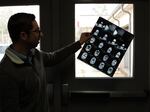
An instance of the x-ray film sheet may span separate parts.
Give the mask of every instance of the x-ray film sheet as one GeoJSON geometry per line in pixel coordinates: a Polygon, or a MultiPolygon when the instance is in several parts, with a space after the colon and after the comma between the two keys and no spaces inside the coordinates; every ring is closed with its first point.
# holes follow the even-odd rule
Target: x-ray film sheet
{"type": "Polygon", "coordinates": [[[99,17],[98,20],[95,25],[91,32],[91,36],[90,40],[85,43],[78,56],[78,60],[79,59],[84,62],[98,70],[112,77],[114,74],[120,62],[128,48],[131,42],[134,37],[134,35],[116,25],[112,23],[101,17],[99,17]]]}

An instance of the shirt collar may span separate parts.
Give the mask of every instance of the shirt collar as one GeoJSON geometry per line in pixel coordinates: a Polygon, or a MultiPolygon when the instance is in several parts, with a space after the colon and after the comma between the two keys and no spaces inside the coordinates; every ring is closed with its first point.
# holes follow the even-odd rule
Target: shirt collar
{"type": "Polygon", "coordinates": [[[17,52],[9,46],[6,50],[7,51],[5,51],[7,56],[11,59],[11,61],[17,64],[22,64],[27,63],[31,64],[33,62],[31,62],[33,54],[34,56],[35,49],[32,49],[31,51],[31,55],[28,57],[22,54],[17,52]]]}

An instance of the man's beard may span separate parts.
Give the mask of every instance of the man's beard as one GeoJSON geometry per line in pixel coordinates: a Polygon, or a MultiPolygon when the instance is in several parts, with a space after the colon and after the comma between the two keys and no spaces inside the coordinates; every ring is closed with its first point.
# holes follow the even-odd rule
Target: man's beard
{"type": "Polygon", "coordinates": [[[30,44],[29,46],[31,46],[28,48],[32,49],[37,47],[39,43],[39,41],[31,43],[30,44]]]}

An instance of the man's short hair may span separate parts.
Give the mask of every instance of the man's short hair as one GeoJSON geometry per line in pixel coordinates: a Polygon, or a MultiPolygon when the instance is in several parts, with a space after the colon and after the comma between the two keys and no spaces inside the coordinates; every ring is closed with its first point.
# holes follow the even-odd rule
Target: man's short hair
{"type": "Polygon", "coordinates": [[[28,35],[30,32],[31,29],[32,31],[32,23],[35,19],[35,15],[34,14],[24,13],[17,13],[13,15],[9,18],[8,24],[7,28],[8,26],[8,30],[11,40],[13,41],[11,42],[16,42],[20,37],[20,32],[26,32],[28,35]]]}

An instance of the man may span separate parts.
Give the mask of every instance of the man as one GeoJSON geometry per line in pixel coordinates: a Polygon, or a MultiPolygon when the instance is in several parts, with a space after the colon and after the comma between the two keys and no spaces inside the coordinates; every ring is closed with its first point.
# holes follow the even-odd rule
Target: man
{"type": "Polygon", "coordinates": [[[47,66],[51,66],[55,65],[59,63],[70,55],[75,53],[78,49],[80,49],[82,44],[87,41],[90,37],[90,33],[82,33],[79,41],[73,43],[61,49],[54,52],[45,53],[34,48],[39,44],[39,41],[43,34],[42,33],[37,23],[33,14],[23,13],[18,13],[11,16],[8,22],[8,29],[10,37],[12,41],[12,43],[6,50],[5,55],[2,60],[0,64],[0,107],[2,112],[48,112],[48,102],[47,85],[45,72],[44,67],[47,66]]]}

